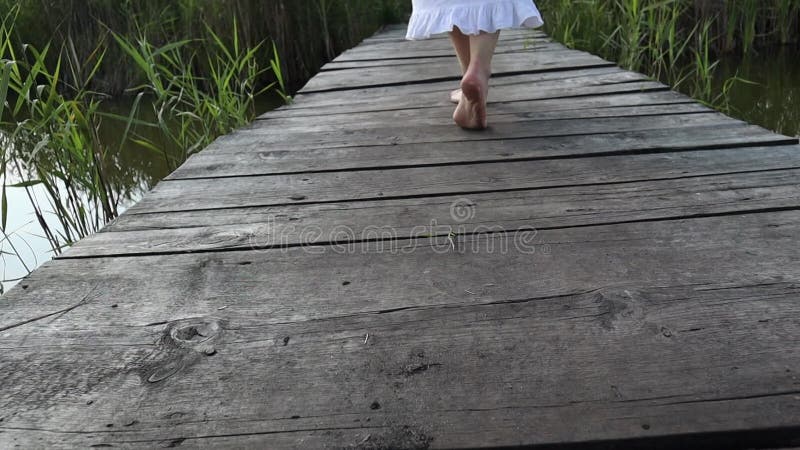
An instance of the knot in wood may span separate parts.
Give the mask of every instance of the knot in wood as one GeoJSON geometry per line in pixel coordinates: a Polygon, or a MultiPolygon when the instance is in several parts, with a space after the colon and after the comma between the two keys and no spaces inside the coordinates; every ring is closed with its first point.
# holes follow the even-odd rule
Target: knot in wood
{"type": "Polygon", "coordinates": [[[221,321],[214,318],[199,317],[183,319],[169,323],[158,342],[157,349],[145,358],[138,370],[144,380],[151,384],[163,381],[198,363],[202,359],[212,356],[217,353],[216,344],[220,342],[223,329],[221,321]]]}
{"type": "Polygon", "coordinates": [[[218,339],[221,333],[222,328],[219,321],[213,318],[191,318],[177,321],[170,324],[166,331],[166,338],[173,346],[181,348],[192,349],[202,353],[212,352],[214,348],[214,344],[218,339]]]}

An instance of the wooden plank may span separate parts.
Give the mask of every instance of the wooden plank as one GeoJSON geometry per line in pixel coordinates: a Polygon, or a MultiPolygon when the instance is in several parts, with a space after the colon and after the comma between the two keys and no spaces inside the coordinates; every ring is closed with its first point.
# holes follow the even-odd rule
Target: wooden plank
{"type": "MultiPolygon", "coordinates": [[[[449,58],[455,56],[452,46],[441,46],[441,48],[434,48],[427,46],[416,49],[407,47],[398,48],[395,46],[388,50],[377,50],[373,48],[357,48],[346,51],[330,62],[331,68],[352,63],[356,63],[384,61],[389,63],[400,62],[410,62],[417,58],[431,58],[434,62],[438,58],[449,58]]],[[[496,49],[495,54],[514,53],[526,53],[542,51],[563,51],[564,47],[560,44],[539,41],[535,42],[526,39],[516,40],[505,44],[501,43],[496,49]]]]}
{"type": "MultiPolygon", "coordinates": [[[[362,130],[373,127],[384,127],[388,125],[402,123],[404,127],[423,127],[442,124],[455,125],[452,120],[454,106],[449,106],[430,111],[421,116],[417,110],[395,110],[378,113],[362,114],[363,119],[359,121],[356,114],[344,117],[327,115],[309,123],[309,118],[276,119],[275,123],[260,121],[239,130],[245,133],[252,131],[262,135],[266,134],[285,139],[297,134],[307,137],[317,133],[345,133],[352,130],[362,130]]],[[[712,109],[702,105],[684,100],[676,102],[673,96],[665,104],[653,103],[644,94],[643,105],[600,107],[592,108],[589,102],[584,102],[585,108],[578,107],[559,111],[541,112],[532,109],[528,109],[516,102],[501,108],[494,109],[490,117],[492,126],[499,124],[526,121],[543,121],[615,118],[701,114],[713,113],[712,109]]]]}
{"type": "Polygon", "coordinates": [[[761,170],[793,169],[800,167],[800,153],[797,146],[787,146],[673,153],[644,154],[509,162],[395,169],[225,178],[175,180],[162,182],[140,203],[130,208],[129,213],[146,213],[203,209],[262,206],[358,200],[377,200],[388,198],[468,194],[493,191],[542,188],[665,179],[761,170]]]}
{"type": "MultiPolygon", "coordinates": [[[[369,86],[383,86],[397,84],[419,83],[460,79],[458,66],[453,66],[436,64],[417,68],[412,71],[395,70],[390,67],[376,67],[360,70],[344,70],[332,72],[322,72],[309,81],[300,92],[306,93],[336,90],[346,90],[369,86]]],[[[595,67],[604,67],[614,65],[598,57],[584,52],[571,51],[562,52],[544,52],[521,57],[516,54],[498,54],[493,61],[493,71],[495,76],[511,74],[595,67]]]]}
{"type": "MultiPolygon", "coordinates": [[[[669,91],[650,91],[642,93],[609,94],[595,97],[586,97],[497,103],[493,104],[489,113],[489,120],[493,123],[507,121],[509,116],[523,117],[534,120],[573,119],[589,117],[623,117],[639,115],[676,114],[711,111],[706,107],[698,104],[669,91]]],[[[359,123],[363,126],[384,125],[388,121],[409,121],[405,123],[429,124],[452,118],[454,105],[429,108],[423,116],[418,109],[402,109],[344,114],[328,114],[317,116],[312,119],[305,117],[280,117],[258,119],[267,123],[254,123],[255,127],[270,129],[278,128],[283,130],[301,127],[309,128],[309,122],[313,121],[312,128],[335,125],[342,127],[359,123]]]]}
{"type": "MultiPolygon", "coordinates": [[[[365,99],[361,99],[339,104],[319,104],[313,103],[278,111],[262,116],[262,118],[279,117],[311,117],[325,115],[405,109],[416,109],[436,107],[453,107],[450,101],[450,88],[457,88],[457,85],[452,85],[447,89],[402,95],[388,95],[378,103],[365,99]]],[[[581,86],[571,86],[567,83],[559,87],[551,87],[543,86],[541,90],[525,90],[519,85],[500,86],[490,92],[489,105],[511,102],[596,96],[630,93],[659,92],[669,89],[660,83],[651,81],[625,82],[600,82],[594,84],[588,83],[581,86]]]]}
{"type": "MultiPolygon", "coordinates": [[[[366,45],[360,45],[345,51],[332,60],[338,62],[362,60],[364,55],[370,54],[375,55],[377,59],[391,58],[406,54],[417,56],[451,56],[455,52],[449,39],[434,39],[426,41],[407,41],[398,46],[396,42],[373,43],[366,45]]],[[[524,50],[541,46],[547,48],[556,48],[561,50],[565,48],[562,44],[554,42],[551,38],[512,35],[508,36],[504,35],[498,41],[496,49],[500,51],[515,51],[524,50]]]]}
{"type": "MultiPolygon", "coordinates": [[[[413,70],[412,66],[438,64],[443,65],[458,65],[458,60],[451,44],[449,49],[434,51],[428,50],[424,53],[420,51],[402,51],[398,52],[396,48],[392,51],[383,50],[375,51],[350,51],[356,56],[343,55],[324,65],[321,70],[325,71],[332,70],[349,70],[373,67],[393,66],[400,70],[413,70]]],[[[536,43],[526,40],[514,41],[514,45],[499,46],[495,51],[494,55],[514,55],[518,58],[528,58],[540,52],[557,52],[560,57],[567,57],[578,56],[585,53],[569,49],[560,44],[554,43],[536,43]]]]}
{"type": "Polygon", "coordinates": [[[800,354],[790,337],[800,333],[797,272],[800,211],[544,231],[537,242],[550,247],[550,253],[447,252],[423,245],[403,254],[368,250],[362,253],[242,252],[190,255],[52,262],[37,272],[28,289],[15,289],[2,307],[4,320],[12,320],[23,312],[38,316],[91,293],[90,300],[63,316],[10,329],[1,333],[4,419],[1,446],[75,446],[232,445],[254,444],[270,448],[317,446],[369,448],[370,442],[391,448],[419,442],[418,448],[583,443],[620,439],[650,439],[664,447],[701,434],[748,432],[755,446],[784,444],[798,437],[796,379],[800,354]],[[661,262],[658,267],[639,264],[641,260],[661,262]]]}
{"type": "Polygon", "coordinates": [[[359,169],[401,168],[405,167],[522,160],[647,152],[661,152],[768,145],[789,145],[798,143],[796,139],[780,136],[756,126],[733,124],[729,126],[690,127],[667,130],[655,130],[599,134],[484,141],[479,145],[469,145],[469,151],[465,151],[465,144],[461,142],[445,142],[432,146],[428,144],[406,144],[394,146],[369,146],[281,151],[272,150],[269,145],[236,147],[241,152],[203,152],[194,155],[166,179],[172,180],[195,178],[322,172],[359,169]]]}
{"type": "Polygon", "coordinates": [[[376,126],[365,129],[346,129],[327,132],[306,133],[298,131],[277,134],[272,130],[265,130],[259,126],[240,130],[219,138],[203,151],[225,153],[264,149],[267,145],[273,151],[324,148],[340,148],[362,146],[394,146],[403,144],[426,143],[465,142],[465,149],[493,140],[597,134],[608,134],[617,132],[672,129],[689,127],[718,125],[723,126],[718,134],[724,134],[726,127],[744,123],[717,113],[695,113],[629,117],[622,121],[617,118],[592,118],[573,120],[534,120],[510,117],[506,120],[494,124],[479,134],[460,129],[447,120],[426,126],[406,127],[401,123],[393,123],[380,127],[376,126]]]}
{"type": "MultiPolygon", "coordinates": [[[[458,61],[451,47],[450,52],[443,51],[426,55],[419,53],[399,53],[392,58],[380,57],[380,53],[367,53],[359,55],[359,59],[355,59],[348,61],[333,61],[325,64],[320,71],[347,70],[352,70],[379,67],[394,67],[400,70],[418,70],[420,65],[441,64],[459,68],[458,61]]],[[[495,51],[494,55],[514,55],[519,58],[523,58],[543,52],[558,52],[563,55],[564,47],[556,44],[545,45],[533,46],[529,48],[501,50],[495,51]]]]}
{"type": "MultiPolygon", "coordinates": [[[[503,120],[503,116],[512,115],[541,120],[583,117],[588,114],[599,114],[592,117],[599,117],[603,114],[636,115],[636,111],[661,108],[672,105],[676,108],[690,108],[682,111],[710,110],[681,95],[671,91],[647,91],[641,92],[600,95],[596,96],[493,103],[489,114],[492,122],[503,120]]],[[[264,128],[284,130],[288,127],[317,127],[323,125],[335,125],[340,126],[359,124],[363,127],[370,125],[382,125],[389,121],[431,122],[436,119],[451,119],[455,105],[449,104],[445,106],[431,107],[422,114],[418,108],[396,109],[384,111],[356,112],[348,114],[326,114],[315,116],[311,119],[307,116],[294,117],[264,116],[253,125],[264,128]]]]}
{"type": "MultiPolygon", "coordinates": [[[[427,40],[410,41],[406,39],[406,34],[398,32],[392,32],[388,33],[382,33],[366,39],[358,46],[363,47],[367,47],[373,45],[390,43],[398,46],[403,46],[416,43],[426,43],[436,44],[442,42],[449,42],[449,36],[445,33],[431,36],[431,38],[427,40]]],[[[551,39],[546,34],[541,31],[535,30],[518,29],[516,30],[503,30],[499,38],[500,41],[507,40],[524,38],[529,39],[551,39]]]]}
{"type": "MultiPolygon", "coordinates": [[[[372,42],[383,40],[396,40],[403,44],[410,42],[428,42],[436,40],[448,40],[449,37],[447,33],[432,35],[429,40],[424,40],[410,41],[406,40],[406,32],[399,27],[396,29],[388,29],[382,30],[364,40],[360,45],[368,45],[372,42]]],[[[511,29],[503,30],[501,34],[501,39],[515,36],[548,37],[542,30],[530,29],[520,29],[511,29]]]]}
{"type": "MultiPolygon", "coordinates": [[[[263,114],[260,118],[284,117],[300,110],[318,115],[329,114],[330,107],[338,108],[358,104],[371,104],[372,110],[389,109],[400,109],[396,106],[406,106],[410,109],[415,109],[442,106],[452,107],[449,98],[450,88],[458,87],[451,82],[363,89],[355,91],[342,92],[332,92],[299,96],[292,104],[263,114]]],[[[551,76],[556,73],[518,75],[493,79],[490,104],[499,103],[498,98],[511,101],[528,101],[555,95],[564,96],[567,88],[576,89],[592,87],[596,90],[581,90],[582,95],[612,95],[613,91],[631,91],[631,85],[641,88],[651,85],[639,83],[653,82],[642,75],[631,72],[605,69],[585,71],[567,76],[563,75],[551,76]],[[535,91],[529,88],[536,86],[535,91]]],[[[658,87],[669,89],[660,83],[658,87]]]]}
{"type": "MultiPolygon", "coordinates": [[[[439,92],[457,87],[458,83],[451,80],[449,81],[378,87],[366,87],[361,89],[346,91],[335,91],[296,95],[293,102],[278,109],[264,114],[269,114],[288,110],[342,104],[369,99],[380,100],[381,104],[386,98],[411,94],[439,92]]],[[[574,85],[594,85],[598,84],[595,80],[601,77],[609,82],[646,81],[648,77],[616,67],[607,67],[514,75],[492,78],[490,82],[493,88],[506,85],[527,85],[546,86],[548,81],[557,80],[574,85]],[[607,78],[612,76],[618,78],[607,78]]],[[[522,94],[526,90],[520,90],[522,94]]]]}
{"type": "Polygon", "coordinates": [[[758,210],[800,208],[800,170],[778,170],[627,183],[518,191],[511,197],[507,192],[376,201],[170,213],[150,215],[125,214],[102,232],[78,242],[64,257],[69,258],[274,248],[304,245],[325,245],[381,239],[390,242],[407,240],[422,236],[446,236],[528,229],[544,229],[637,221],[674,219],[700,215],[730,214],[758,210]]]}
{"type": "MultiPolygon", "coordinates": [[[[410,49],[374,50],[365,51],[357,48],[346,52],[324,66],[320,70],[334,70],[373,67],[384,65],[400,65],[427,63],[425,64],[452,63],[447,61],[440,61],[441,58],[455,58],[454,50],[451,45],[449,48],[435,49],[428,48],[417,50],[410,49]]],[[[528,40],[519,40],[510,45],[499,45],[494,54],[517,54],[532,53],[550,51],[563,52],[564,48],[562,45],[553,43],[532,43],[528,40]]]]}

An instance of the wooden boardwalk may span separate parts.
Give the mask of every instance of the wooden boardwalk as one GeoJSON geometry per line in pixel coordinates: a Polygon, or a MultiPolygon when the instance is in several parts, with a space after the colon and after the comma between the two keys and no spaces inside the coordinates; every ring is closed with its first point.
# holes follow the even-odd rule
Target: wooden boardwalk
{"type": "Polygon", "coordinates": [[[115,222],[36,271],[0,300],[0,448],[170,447],[301,448],[465,448],[540,445],[549,448],[676,447],[758,448],[800,445],[800,148],[796,141],[714,112],[656,82],[583,52],[570,50],[535,32],[504,32],[496,58],[488,132],[466,132],[452,125],[448,92],[457,86],[457,65],[446,38],[405,43],[402,26],[386,29],[328,64],[301,92],[294,104],[268,113],[246,128],[221,138],[185,164],[115,222]]]}

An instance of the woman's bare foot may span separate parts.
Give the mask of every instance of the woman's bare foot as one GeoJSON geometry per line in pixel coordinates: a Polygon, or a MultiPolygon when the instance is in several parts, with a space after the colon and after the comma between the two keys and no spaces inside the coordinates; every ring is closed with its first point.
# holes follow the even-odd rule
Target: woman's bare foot
{"type": "Polygon", "coordinates": [[[481,130],[487,128],[487,111],[486,107],[489,83],[490,72],[480,70],[475,67],[471,67],[464,76],[461,83],[462,96],[453,116],[454,121],[463,128],[468,129],[481,130]]]}
{"type": "Polygon", "coordinates": [[[460,102],[462,95],[462,91],[459,87],[459,89],[453,90],[450,94],[450,101],[455,104],[461,103],[460,102]]]}

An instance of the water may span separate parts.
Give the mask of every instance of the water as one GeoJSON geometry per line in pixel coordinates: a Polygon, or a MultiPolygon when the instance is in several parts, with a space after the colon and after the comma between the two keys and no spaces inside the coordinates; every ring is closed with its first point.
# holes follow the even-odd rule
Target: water
{"type": "Polygon", "coordinates": [[[744,59],[737,57],[726,57],[721,60],[717,74],[717,83],[736,74],[755,84],[738,83],[730,93],[731,115],[740,119],[789,136],[800,136],[800,47],[783,46],[762,50],[744,59]]]}
{"type": "MultiPolygon", "coordinates": [[[[119,148],[116,144],[124,132],[124,123],[106,119],[99,132],[101,139],[115,151],[110,155],[108,166],[109,183],[120,200],[120,213],[133,204],[173,170],[174,166],[182,157],[183,151],[162,137],[156,129],[139,128],[137,133],[164,149],[166,154],[159,154],[140,146],[130,143],[119,148]]],[[[10,239],[0,245],[0,251],[18,253],[21,258],[6,253],[0,254],[0,280],[4,292],[13,286],[31,270],[52,258],[53,252],[47,239],[43,235],[25,189],[8,187],[6,191],[9,207],[7,228],[10,239]]],[[[281,102],[275,95],[264,95],[256,101],[256,113],[261,114],[279,106],[281,102]]],[[[128,115],[132,104],[128,102],[104,104],[107,111],[122,115],[128,115]]],[[[38,199],[40,205],[46,205],[48,196],[41,185],[29,187],[29,192],[38,199]]],[[[57,218],[50,212],[45,212],[45,219],[54,232],[62,231],[57,218]]],[[[9,185],[20,180],[12,174],[7,174],[9,185]]],[[[143,113],[142,120],[154,119],[143,113]]],[[[143,107],[143,112],[149,111],[149,107],[143,107]]]]}

